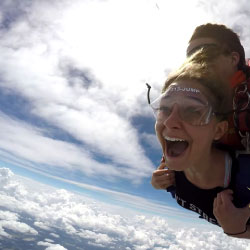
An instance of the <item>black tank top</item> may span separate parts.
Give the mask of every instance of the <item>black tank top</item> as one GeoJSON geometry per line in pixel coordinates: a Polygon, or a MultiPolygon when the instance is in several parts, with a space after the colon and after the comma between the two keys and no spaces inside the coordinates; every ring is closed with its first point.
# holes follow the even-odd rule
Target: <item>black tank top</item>
{"type": "Polygon", "coordinates": [[[211,189],[201,189],[197,187],[190,182],[189,182],[184,173],[184,172],[180,171],[176,171],[175,174],[176,185],[176,189],[175,198],[178,204],[187,209],[195,212],[199,214],[200,218],[204,218],[205,219],[209,222],[218,225],[218,223],[213,213],[213,202],[218,193],[224,190],[224,188],[222,187],[218,187],[211,189]]]}

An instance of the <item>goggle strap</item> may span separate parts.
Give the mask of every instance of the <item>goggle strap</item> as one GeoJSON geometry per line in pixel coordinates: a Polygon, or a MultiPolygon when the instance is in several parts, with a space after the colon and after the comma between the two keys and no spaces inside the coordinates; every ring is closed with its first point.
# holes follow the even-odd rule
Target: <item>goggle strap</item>
{"type": "Polygon", "coordinates": [[[206,118],[205,124],[208,124],[211,116],[212,111],[212,107],[211,109],[210,107],[209,112],[206,118]]]}
{"type": "Polygon", "coordinates": [[[151,86],[147,83],[146,82],[147,89],[148,87],[147,96],[148,103],[150,106],[151,101],[150,100],[150,92],[151,86]]]}

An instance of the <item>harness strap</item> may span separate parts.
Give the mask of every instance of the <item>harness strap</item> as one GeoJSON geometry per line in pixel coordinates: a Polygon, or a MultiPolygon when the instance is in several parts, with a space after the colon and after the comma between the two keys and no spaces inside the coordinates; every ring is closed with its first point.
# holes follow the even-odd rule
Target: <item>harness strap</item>
{"type": "Polygon", "coordinates": [[[228,187],[231,180],[231,176],[232,164],[232,160],[229,154],[227,152],[225,155],[225,171],[224,184],[224,188],[227,188],[228,187]]]}

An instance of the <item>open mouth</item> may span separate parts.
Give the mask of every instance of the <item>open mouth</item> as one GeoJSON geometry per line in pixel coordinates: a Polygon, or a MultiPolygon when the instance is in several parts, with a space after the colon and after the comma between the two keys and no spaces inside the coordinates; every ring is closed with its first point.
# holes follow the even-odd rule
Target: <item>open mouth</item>
{"type": "Polygon", "coordinates": [[[167,151],[166,152],[169,157],[177,157],[183,154],[186,149],[188,148],[189,144],[186,140],[178,138],[175,138],[165,137],[166,143],[166,147],[167,151]]]}

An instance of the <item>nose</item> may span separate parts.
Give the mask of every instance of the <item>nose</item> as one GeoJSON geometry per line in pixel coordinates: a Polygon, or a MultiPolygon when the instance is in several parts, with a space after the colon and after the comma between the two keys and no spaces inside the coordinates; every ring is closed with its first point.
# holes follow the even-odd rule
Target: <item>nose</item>
{"type": "Polygon", "coordinates": [[[174,104],[171,112],[164,120],[163,123],[164,126],[170,129],[177,129],[181,127],[181,121],[182,121],[180,116],[179,113],[179,109],[177,104],[174,104]]]}

